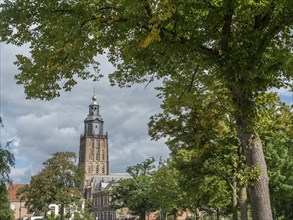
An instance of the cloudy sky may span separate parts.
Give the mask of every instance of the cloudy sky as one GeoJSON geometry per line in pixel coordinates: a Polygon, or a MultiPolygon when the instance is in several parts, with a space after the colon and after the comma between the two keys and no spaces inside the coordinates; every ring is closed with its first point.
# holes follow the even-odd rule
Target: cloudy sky
{"type": "MultiPolygon", "coordinates": [[[[162,141],[159,142],[151,141],[147,134],[147,124],[151,115],[160,112],[160,101],[156,96],[156,91],[152,88],[157,85],[151,85],[145,88],[144,85],[136,85],[131,88],[127,88],[110,87],[107,76],[98,82],[94,82],[90,80],[78,82],[71,92],[62,93],[61,97],[57,98],[52,101],[30,100],[25,99],[25,95],[22,86],[15,83],[14,76],[18,71],[14,63],[16,54],[28,54],[28,49],[25,47],[20,48],[10,45],[1,44],[0,50],[1,54],[0,67],[0,112],[4,122],[4,128],[1,128],[1,144],[4,146],[7,141],[14,139],[11,149],[16,157],[16,165],[11,174],[14,183],[29,183],[30,177],[42,169],[42,163],[49,158],[52,153],[59,151],[73,151],[78,153],[80,136],[83,132],[83,121],[88,113],[88,106],[91,102],[92,95],[95,86],[97,98],[100,108],[100,113],[104,121],[104,131],[108,131],[109,136],[110,172],[125,172],[126,167],[132,165],[139,163],[152,155],[157,160],[161,157],[164,159],[168,157],[168,150],[162,141]]],[[[98,57],[101,64],[101,73],[106,73],[111,72],[113,68],[104,57],[98,57]]],[[[283,101],[293,104],[293,94],[287,90],[278,90],[283,101]]]]}
{"type": "MultiPolygon", "coordinates": [[[[49,158],[52,153],[59,151],[73,151],[78,153],[80,136],[83,132],[83,122],[88,113],[88,106],[92,100],[94,86],[96,90],[97,100],[100,106],[100,113],[104,121],[104,131],[108,131],[109,139],[109,148],[110,172],[125,172],[126,167],[132,165],[139,163],[152,155],[157,161],[160,156],[167,159],[169,151],[162,141],[160,142],[151,141],[147,133],[147,125],[150,116],[160,111],[160,101],[156,96],[156,91],[152,88],[156,85],[151,85],[145,88],[143,85],[137,85],[131,88],[123,89],[109,86],[108,77],[105,77],[97,83],[90,80],[78,82],[71,92],[62,93],[61,97],[57,98],[52,101],[30,100],[25,99],[25,95],[22,86],[15,83],[14,76],[18,71],[14,63],[16,54],[28,54],[28,49],[25,47],[20,48],[10,45],[1,44],[1,75],[0,88],[1,96],[0,109],[4,124],[4,128],[1,128],[1,144],[4,145],[9,140],[14,139],[12,146],[12,150],[16,158],[16,165],[11,174],[14,183],[29,183],[30,177],[42,169],[42,162],[49,158]]],[[[104,57],[99,57],[101,65],[101,73],[107,73],[114,69],[104,57]]]]}

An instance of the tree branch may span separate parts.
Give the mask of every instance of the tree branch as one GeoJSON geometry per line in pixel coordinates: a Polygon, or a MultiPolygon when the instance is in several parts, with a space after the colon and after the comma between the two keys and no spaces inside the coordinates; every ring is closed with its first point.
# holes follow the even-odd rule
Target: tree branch
{"type": "Polygon", "coordinates": [[[259,60],[265,50],[268,46],[272,39],[286,26],[292,25],[293,23],[293,16],[288,16],[287,19],[283,20],[280,21],[270,28],[269,29],[263,36],[263,37],[260,44],[259,42],[259,46],[254,55],[255,56],[251,56],[251,65],[249,66],[255,66],[255,65],[259,60]]]}
{"type": "Polygon", "coordinates": [[[255,20],[254,29],[261,30],[262,30],[266,27],[267,27],[271,19],[271,13],[269,13],[264,16],[263,17],[260,15],[255,16],[255,20]]]}
{"type": "Polygon", "coordinates": [[[221,48],[224,53],[228,52],[229,38],[231,30],[232,18],[234,12],[233,8],[233,4],[231,0],[227,2],[227,11],[225,15],[224,22],[222,29],[222,35],[221,44],[221,48]]]}
{"type": "Polygon", "coordinates": [[[218,58],[219,56],[218,52],[213,49],[203,46],[201,46],[195,50],[197,51],[197,52],[207,56],[211,58],[218,58]]]}

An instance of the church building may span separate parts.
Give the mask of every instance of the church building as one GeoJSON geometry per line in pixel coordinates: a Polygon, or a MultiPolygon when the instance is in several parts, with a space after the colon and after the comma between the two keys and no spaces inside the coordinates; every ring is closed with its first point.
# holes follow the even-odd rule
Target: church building
{"type": "Polygon", "coordinates": [[[86,197],[86,188],[92,188],[91,183],[92,185],[93,178],[97,175],[109,175],[109,165],[108,142],[108,135],[103,130],[103,126],[104,122],[99,112],[99,107],[95,94],[92,98],[92,102],[89,106],[89,112],[84,122],[84,134],[80,138],[79,161],[79,166],[83,169],[84,173],[84,181],[82,187],[85,199],[86,197]]]}
{"type": "Polygon", "coordinates": [[[123,219],[130,215],[124,210],[117,210],[113,209],[110,200],[109,191],[119,180],[123,179],[132,178],[128,173],[114,173],[110,174],[109,169],[109,160],[108,137],[107,133],[105,133],[103,128],[104,122],[99,112],[99,107],[95,94],[89,107],[89,112],[84,122],[84,134],[80,137],[79,160],[79,166],[83,169],[84,175],[84,179],[81,187],[83,198],[92,200],[92,212],[95,218],[95,219],[110,220],[123,219]]]}

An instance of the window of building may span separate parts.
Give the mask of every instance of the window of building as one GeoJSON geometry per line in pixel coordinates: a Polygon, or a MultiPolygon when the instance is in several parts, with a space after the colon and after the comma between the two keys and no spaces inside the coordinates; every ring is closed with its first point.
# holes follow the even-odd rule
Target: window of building
{"type": "Polygon", "coordinates": [[[106,165],[102,164],[102,174],[105,174],[105,166],[106,165]]]}
{"type": "Polygon", "coordinates": [[[89,175],[91,172],[91,168],[92,167],[88,166],[88,171],[89,175]]]}
{"type": "Polygon", "coordinates": [[[100,173],[99,172],[99,165],[97,163],[96,168],[96,174],[100,173]]]}

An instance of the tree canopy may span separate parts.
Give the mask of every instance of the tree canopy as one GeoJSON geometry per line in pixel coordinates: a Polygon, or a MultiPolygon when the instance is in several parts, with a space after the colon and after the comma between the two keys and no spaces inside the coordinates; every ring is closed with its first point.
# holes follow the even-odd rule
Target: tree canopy
{"type": "Polygon", "coordinates": [[[131,0],[111,0],[107,1],[89,0],[59,0],[36,0],[32,1],[20,0],[13,1],[5,0],[1,5],[0,35],[2,41],[19,45],[29,42],[31,58],[18,54],[16,64],[21,72],[15,76],[18,84],[24,84],[25,92],[29,98],[51,99],[59,95],[60,89],[70,90],[75,83],[75,75],[85,79],[91,77],[99,78],[99,73],[90,73],[87,68],[92,64],[98,71],[98,63],[94,57],[99,53],[105,53],[116,68],[115,72],[110,75],[111,82],[123,86],[128,86],[134,83],[150,82],[157,78],[168,81],[181,74],[187,75],[191,86],[206,84],[215,94],[226,93],[226,99],[217,101],[229,103],[236,122],[237,132],[249,167],[260,166],[261,176],[250,188],[253,219],[272,219],[269,195],[267,169],[260,136],[255,128],[256,109],[256,98],[271,87],[286,87],[292,79],[292,44],[293,4],[291,0],[238,0],[188,0],[184,1],[168,0],[131,0]],[[215,88],[214,83],[219,84],[215,88]]]}
{"type": "Polygon", "coordinates": [[[292,206],[293,202],[293,195],[292,191],[293,187],[293,181],[292,177],[293,167],[293,153],[292,149],[293,143],[293,106],[286,105],[285,103],[281,102],[279,97],[275,94],[269,93],[259,99],[259,101],[264,108],[260,109],[259,113],[261,117],[258,123],[260,134],[265,137],[263,141],[264,145],[265,155],[268,166],[268,172],[270,179],[270,183],[269,183],[274,216],[276,218],[280,217],[285,219],[289,219],[293,217],[293,210],[292,206]]]}
{"type": "Polygon", "coordinates": [[[151,195],[152,188],[151,187],[151,182],[152,178],[151,175],[154,168],[154,158],[149,158],[142,162],[133,166],[127,167],[127,171],[131,176],[133,178],[119,180],[116,185],[114,185],[110,192],[112,200],[111,205],[116,208],[128,208],[131,214],[138,215],[140,219],[144,220],[146,215],[147,214],[152,211],[155,211],[156,209],[154,200],[151,195]]]}
{"type": "Polygon", "coordinates": [[[6,185],[1,184],[0,187],[0,220],[10,220],[14,219],[14,212],[11,208],[10,202],[8,198],[8,193],[6,185]]]}
{"type": "Polygon", "coordinates": [[[0,185],[3,185],[11,183],[11,179],[9,175],[11,171],[11,166],[12,168],[15,164],[15,160],[14,156],[11,152],[9,148],[8,150],[10,143],[11,145],[12,141],[9,141],[4,148],[0,143],[0,185]]]}
{"type": "MultiPolygon", "coordinates": [[[[2,220],[8,219],[12,219],[13,215],[13,212],[10,207],[10,201],[8,200],[8,196],[7,185],[12,183],[12,181],[10,177],[11,167],[15,166],[15,159],[9,148],[9,144],[10,145],[12,141],[9,141],[4,148],[1,144],[0,142],[0,202],[0,219],[2,220]]],[[[1,120],[0,122],[1,126],[3,126],[1,120]]]]}
{"type": "Polygon", "coordinates": [[[81,201],[81,195],[77,184],[82,182],[82,174],[75,162],[76,157],[75,153],[71,152],[58,152],[51,155],[53,156],[43,163],[44,167],[39,173],[34,176],[32,176],[30,184],[25,186],[20,189],[18,193],[24,196],[26,200],[26,205],[31,212],[38,211],[46,214],[49,208],[49,204],[57,204],[61,206],[60,211],[61,219],[64,219],[64,208],[70,208],[70,204],[77,207],[81,201]]]}
{"type": "Polygon", "coordinates": [[[112,77],[121,85],[151,80],[155,77],[163,77],[178,72],[195,71],[198,63],[203,70],[208,70],[221,79],[227,82],[231,88],[242,88],[244,82],[245,86],[244,91],[238,91],[239,95],[245,95],[249,100],[261,91],[265,91],[272,86],[281,86],[285,80],[281,76],[291,80],[292,57],[291,53],[292,2],[288,0],[248,1],[217,0],[207,1],[161,1],[157,0],[147,1],[85,1],[81,0],[67,1],[42,0],[28,1],[22,0],[12,1],[6,0],[1,5],[1,32],[2,41],[19,45],[30,42],[31,58],[18,56],[17,64],[21,72],[16,77],[19,83],[23,84],[28,97],[36,97],[49,99],[59,95],[58,90],[62,88],[68,90],[75,84],[74,75],[84,78],[94,76],[85,70],[90,64],[99,65],[93,58],[98,53],[103,53],[107,49],[109,60],[118,68],[112,77]],[[66,83],[61,83],[64,78],[66,83]]]}

